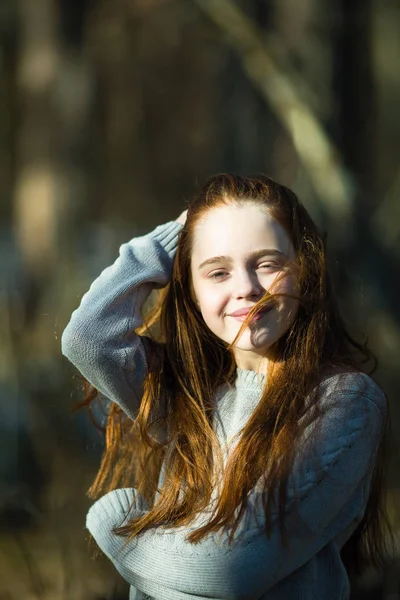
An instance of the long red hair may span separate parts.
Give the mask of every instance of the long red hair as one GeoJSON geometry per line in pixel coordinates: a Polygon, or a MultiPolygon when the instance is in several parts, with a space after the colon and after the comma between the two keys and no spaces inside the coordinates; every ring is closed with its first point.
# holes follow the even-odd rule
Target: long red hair
{"type": "MultiPolygon", "coordinates": [[[[340,316],[327,266],[324,240],[305,208],[291,190],[268,177],[249,178],[228,174],[212,176],[189,206],[186,222],[180,234],[170,283],[159,295],[156,305],[138,333],[144,337],[148,355],[148,369],[141,406],[135,421],[129,420],[117,405],[112,404],[106,428],[106,447],[98,474],[89,491],[90,497],[95,498],[116,487],[135,487],[149,504],[149,511],[115,531],[131,539],[152,526],[176,527],[190,524],[196,514],[208,506],[215,485],[221,484],[219,502],[208,523],[190,533],[186,539],[194,544],[210,533],[231,527],[230,542],[246,509],[248,494],[262,477],[267,499],[264,503],[266,536],[270,536],[273,499],[279,497],[279,522],[283,543],[288,543],[285,533],[285,506],[287,499],[287,484],[294,457],[293,450],[302,433],[299,421],[305,412],[305,399],[317,406],[319,381],[326,370],[333,367],[342,370],[371,372],[376,364],[374,357],[366,345],[353,339],[340,316]],[[231,350],[207,328],[192,296],[190,264],[194,229],[199,219],[207,212],[222,204],[254,202],[263,208],[286,229],[296,251],[297,291],[300,305],[295,321],[288,331],[276,344],[274,350],[279,360],[260,398],[224,468],[218,441],[212,426],[214,393],[223,383],[234,384],[236,367],[231,350]],[[164,486],[158,488],[160,469],[163,462],[165,470],[164,486]],[[160,432],[167,432],[165,440],[160,432]]],[[[341,552],[345,566],[359,572],[371,564],[378,567],[383,559],[390,528],[385,509],[384,469],[385,465],[385,445],[388,429],[387,420],[373,471],[371,490],[364,517],[341,552]]],[[[88,385],[84,404],[88,405],[96,396],[96,390],[88,385]]],[[[273,297],[267,293],[254,309],[257,310],[273,297]]]]}

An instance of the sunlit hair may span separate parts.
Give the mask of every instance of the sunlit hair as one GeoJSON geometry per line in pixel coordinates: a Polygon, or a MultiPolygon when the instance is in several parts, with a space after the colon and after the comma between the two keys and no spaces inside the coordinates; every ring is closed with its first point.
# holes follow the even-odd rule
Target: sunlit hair
{"type": "MultiPolygon", "coordinates": [[[[136,332],[143,336],[148,362],[143,398],[135,421],[128,419],[117,405],[111,404],[106,429],[106,447],[98,474],[89,491],[90,497],[95,498],[117,487],[134,487],[148,503],[150,510],[114,531],[130,539],[153,526],[166,527],[189,526],[197,513],[208,506],[214,486],[220,485],[219,501],[208,522],[187,535],[187,541],[197,543],[211,532],[229,531],[230,543],[245,511],[249,492],[262,483],[266,535],[270,537],[272,514],[277,513],[283,545],[290,545],[285,526],[285,507],[287,503],[287,484],[295,456],[294,451],[306,426],[318,413],[318,383],[329,370],[371,372],[377,364],[368,347],[352,338],[340,316],[327,267],[324,241],[306,210],[291,190],[267,177],[249,178],[228,174],[212,176],[189,206],[186,223],[181,231],[170,284],[159,294],[154,310],[145,317],[144,325],[136,332]],[[233,385],[237,371],[231,347],[216,337],[206,325],[193,297],[191,282],[191,253],[196,225],[207,212],[224,205],[247,205],[249,202],[260,206],[285,229],[293,244],[297,259],[290,268],[295,269],[299,307],[295,320],[285,335],[272,348],[276,360],[258,404],[248,420],[223,470],[220,447],[212,425],[215,393],[222,384],[233,385]],[[162,462],[165,469],[164,485],[157,488],[162,462]],[[306,400],[310,419],[300,419],[306,412],[306,400]]],[[[347,568],[359,573],[369,565],[380,566],[386,555],[386,543],[391,531],[386,513],[384,475],[387,419],[373,472],[371,490],[364,518],[342,550],[342,558],[347,568]]],[[[256,311],[277,298],[267,292],[250,313],[236,339],[256,311]]],[[[84,404],[89,405],[96,395],[96,390],[88,385],[84,404]]]]}

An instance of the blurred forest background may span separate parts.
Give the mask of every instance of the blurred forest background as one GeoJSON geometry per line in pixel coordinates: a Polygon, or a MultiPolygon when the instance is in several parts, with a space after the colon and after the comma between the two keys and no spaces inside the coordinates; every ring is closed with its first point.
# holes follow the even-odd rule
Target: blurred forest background
{"type": "MultiPolygon", "coordinates": [[[[231,171],[252,176],[262,171],[293,188],[328,235],[328,244],[344,314],[357,331],[365,331],[380,360],[376,378],[388,393],[393,421],[389,465],[388,506],[396,536],[400,539],[400,407],[398,398],[400,342],[400,0],[67,0],[0,0],[0,334],[0,600],[92,600],[127,598],[127,588],[105,558],[91,560],[84,520],[89,504],[85,494],[101,458],[102,438],[84,413],[71,417],[70,408],[80,397],[80,378],[60,353],[60,336],[80,298],[100,271],[116,259],[119,246],[130,238],[178,216],[199,186],[214,172],[231,171]]],[[[387,568],[352,581],[352,598],[400,599],[400,562],[387,558],[387,568]]]]}

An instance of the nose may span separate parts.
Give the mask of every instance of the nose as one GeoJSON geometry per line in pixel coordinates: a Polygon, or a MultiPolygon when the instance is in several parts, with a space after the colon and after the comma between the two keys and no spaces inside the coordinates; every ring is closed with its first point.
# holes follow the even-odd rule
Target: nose
{"type": "Polygon", "coordinates": [[[257,274],[253,271],[249,271],[245,270],[237,274],[233,279],[233,297],[237,299],[244,298],[258,298],[262,295],[264,291],[258,279],[257,274]]]}

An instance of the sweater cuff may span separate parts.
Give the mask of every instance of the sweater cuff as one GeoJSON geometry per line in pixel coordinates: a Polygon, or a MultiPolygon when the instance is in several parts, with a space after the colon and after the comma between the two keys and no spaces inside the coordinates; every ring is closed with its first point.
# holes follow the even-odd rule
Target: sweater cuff
{"type": "Polygon", "coordinates": [[[157,226],[149,235],[152,238],[158,241],[163,248],[170,254],[174,254],[176,250],[178,243],[178,235],[183,227],[183,225],[175,221],[172,221],[165,224],[157,226]]]}

